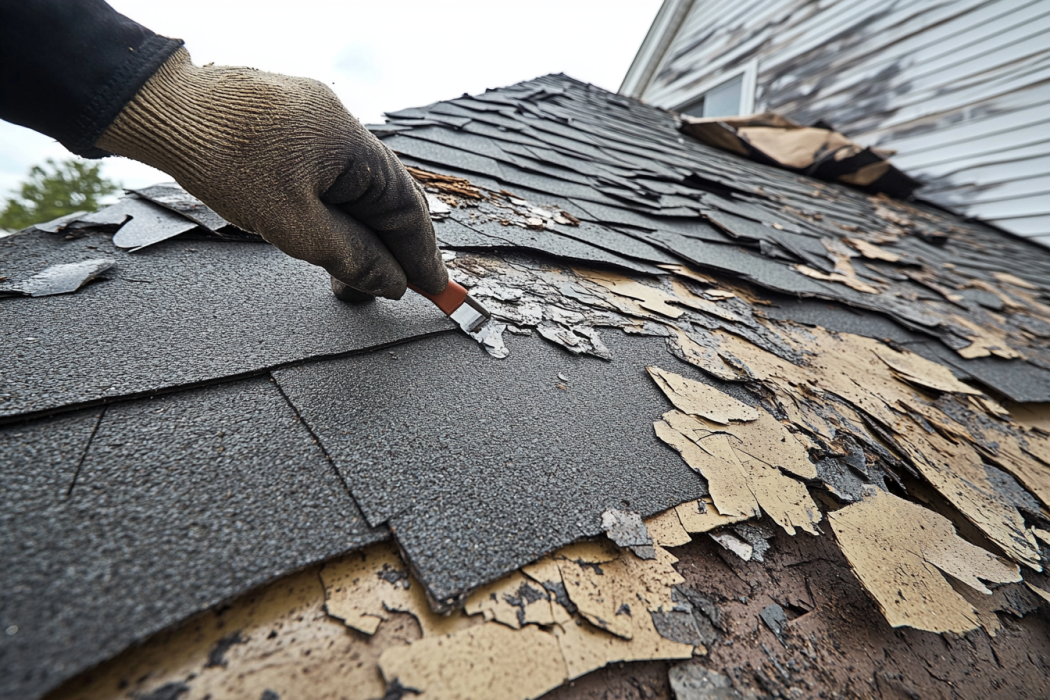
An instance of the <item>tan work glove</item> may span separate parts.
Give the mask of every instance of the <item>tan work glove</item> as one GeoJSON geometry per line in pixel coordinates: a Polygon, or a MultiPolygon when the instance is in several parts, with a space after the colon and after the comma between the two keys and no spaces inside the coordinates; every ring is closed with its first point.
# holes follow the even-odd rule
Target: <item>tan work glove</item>
{"type": "Polygon", "coordinates": [[[236,226],[259,234],[287,254],[323,267],[333,276],[333,290],[342,299],[366,298],[353,290],[394,299],[401,298],[409,281],[431,293],[444,290],[449,279],[438,249],[424,195],[394,154],[349,114],[332,91],[320,82],[236,67],[194,66],[184,48],[172,56],[150,79],[96,143],[99,148],[149,164],[173,176],[180,185],[236,226]]]}

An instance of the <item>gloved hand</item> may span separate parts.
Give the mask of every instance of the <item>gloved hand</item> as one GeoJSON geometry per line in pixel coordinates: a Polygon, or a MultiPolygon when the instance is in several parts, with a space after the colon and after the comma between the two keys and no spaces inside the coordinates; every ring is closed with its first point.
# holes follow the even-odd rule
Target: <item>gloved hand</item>
{"type": "Polygon", "coordinates": [[[401,298],[409,281],[430,293],[441,293],[448,281],[422,191],[391,151],[346,112],[334,93],[320,82],[234,67],[194,66],[182,48],[157,71],[96,143],[99,148],[138,160],[170,174],[183,187],[236,226],[257,233],[289,255],[323,267],[333,276],[333,289],[340,298],[354,299],[353,290],[394,299],[401,298]]]}

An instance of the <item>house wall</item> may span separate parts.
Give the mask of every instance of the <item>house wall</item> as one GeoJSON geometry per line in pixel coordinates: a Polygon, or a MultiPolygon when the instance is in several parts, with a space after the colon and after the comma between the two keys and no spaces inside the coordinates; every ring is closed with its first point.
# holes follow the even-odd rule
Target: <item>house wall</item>
{"type": "MultiPolygon", "coordinates": [[[[774,110],[806,124],[821,118],[863,144],[899,150],[894,163],[927,183],[919,196],[1050,244],[1050,1],[1028,0],[694,0],[679,23],[665,23],[674,36],[651,42],[648,56],[638,55],[622,91],[671,110],[688,105],[705,89],[742,70],[756,71],[754,111],[774,110]]],[[[681,11],[682,0],[666,0],[681,11]]]]}

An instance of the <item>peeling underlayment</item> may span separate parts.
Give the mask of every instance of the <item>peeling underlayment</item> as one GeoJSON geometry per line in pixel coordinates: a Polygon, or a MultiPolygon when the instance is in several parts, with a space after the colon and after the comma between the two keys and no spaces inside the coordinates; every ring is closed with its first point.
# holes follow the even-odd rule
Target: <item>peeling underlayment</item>
{"type": "MultiPolygon", "coordinates": [[[[324,308],[317,347],[303,350],[295,333],[259,352],[246,343],[262,321],[215,320],[232,343],[166,336],[193,359],[118,356],[105,365],[104,344],[58,369],[93,381],[43,383],[40,375],[56,354],[12,345],[2,392],[9,444],[31,450],[22,433],[55,429],[28,416],[118,400],[103,413],[69,414],[76,438],[54,448],[56,502],[33,516],[71,518],[62,500],[101,480],[106,451],[127,452],[145,471],[128,481],[131,503],[150,493],[157,453],[148,417],[183,405],[196,449],[242,470],[250,432],[227,454],[222,408],[213,424],[193,419],[214,410],[219,388],[235,407],[244,377],[267,398],[258,410],[293,423],[328,479],[340,479],[360,509],[361,542],[395,536],[335,560],[337,545],[266,563],[269,572],[220,588],[108,641],[107,653],[25,686],[41,690],[161,627],[172,628],[66,686],[54,697],[296,697],[395,697],[409,687],[428,697],[538,697],[611,663],[697,659],[660,682],[730,684],[741,697],[838,692],[846,696],[947,693],[942,679],[980,658],[971,687],[1034,687],[1031,673],[1048,671],[1044,605],[1050,517],[1050,434],[1041,429],[1048,399],[1046,252],[943,213],[773,171],[679,139],[669,115],[559,77],[398,114],[384,130],[426,189],[451,275],[494,312],[485,355],[446,325],[431,325],[414,307],[377,334],[361,330],[397,305],[324,308]],[[807,297],[823,308],[854,310],[861,333],[792,322],[797,307],[785,294],[807,297]],[[382,405],[388,375],[402,384],[396,405],[382,405]],[[916,653],[928,664],[923,680],[910,676],[916,653]],[[461,408],[456,390],[473,390],[479,402],[461,408]],[[239,597],[238,593],[301,567],[308,568],[239,597]],[[230,603],[170,627],[192,613],[231,598],[230,603]],[[141,414],[141,427],[123,426],[128,410],[141,414]],[[489,443],[467,444],[462,435],[488,435],[489,443]],[[126,401],[159,390],[173,397],[126,401]],[[218,359],[201,369],[202,348],[218,359]],[[865,337],[863,325],[891,331],[865,337]]],[[[43,227],[0,243],[17,254],[4,274],[23,281],[51,265],[110,255],[118,261],[105,277],[65,297],[7,299],[18,338],[30,337],[33,312],[75,310],[80,329],[138,308],[129,271],[193,298],[193,281],[174,281],[190,247],[224,278],[245,277],[236,266],[271,271],[251,307],[322,281],[214,220],[176,192],[150,188],[111,208],[152,206],[146,223],[180,238],[138,238],[122,253],[108,239],[122,212],[91,214],[108,226],[43,227]]],[[[220,295],[184,306],[178,325],[222,305],[220,295]]],[[[161,524],[152,551],[162,558],[180,524],[161,524]]],[[[277,484],[276,501],[294,512],[296,496],[277,484]]],[[[273,543],[264,517],[253,528],[273,543]]],[[[120,498],[108,510],[119,524],[120,498]]]]}
{"type": "MultiPolygon", "coordinates": [[[[748,518],[763,513],[793,536],[796,527],[816,535],[822,516],[805,483],[817,483],[839,500],[858,504],[836,513],[837,533],[842,541],[847,521],[857,527],[846,554],[866,585],[871,564],[851,548],[856,541],[876,548],[879,565],[886,566],[901,542],[920,541],[920,530],[930,527],[914,516],[895,518],[891,506],[877,509],[904,531],[890,534],[878,522],[847,520],[846,514],[894,486],[906,489],[905,480],[919,477],[939,492],[996,552],[1035,571],[1042,570],[1035,526],[1045,524],[1050,495],[1050,435],[1016,424],[993,399],[956,379],[945,367],[872,339],[780,324],[762,324],[761,343],[747,340],[723,325],[712,330],[682,323],[687,309],[704,310],[702,291],[689,274],[650,287],[625,278],[576,269],[576,279],[564,279],[573,290],[573,299],[541,317],[554,323],[562,317],[561,332],[540,333],[547,339],[567,344],[569,350],[604,355],[596,335],[597,325],[631,329],[630,321],[653,324],[652,334],[667,336],[670,351],[713,377],[751,382],[767,399],[769,408],[755,409],[712,387],[653,366],[648,372],[678,410],[667,412],[655,426],[657,436],[679,451],[686,462],[705,477],[717,513],[748,518]],[[1012,497],[994,486],[1004,471],[1043,502],[1026,513],[1034,522],[1028,526],[1012,497]],[[565,343],[574,330],[580,341],[565,343]],[[891,544],[876,546],[885,536],[891,544]],[[822,455],[815,465],[810,455],[822,455]]],[[[888,620],[934,631],[964,631],[978,625],[973,617],[966,623],[944,612],[938,620],[915,621],[937,598],[922,585],[912,595],[898,586],[871,584],[867,587],[887,611],[888,620]]],[[[986,591],[975,577],[994,582],[1019,581],[1019,572],[989,555],[987,562],[943,570],[986,591]]],[[[479,277],[457,276],[473,288],[503,290],[502,299],[517,295],[516,306],[540,305],[543,299],[506,293],[512,275],[487,274],[476,256],[463,266],[479,277]]],[[[494,317],[539,328],[541,319],[529,324],[500,302],[494,305],[494,317]]],[[[731,287],[732,300],[751,292],[731,287]]]]}

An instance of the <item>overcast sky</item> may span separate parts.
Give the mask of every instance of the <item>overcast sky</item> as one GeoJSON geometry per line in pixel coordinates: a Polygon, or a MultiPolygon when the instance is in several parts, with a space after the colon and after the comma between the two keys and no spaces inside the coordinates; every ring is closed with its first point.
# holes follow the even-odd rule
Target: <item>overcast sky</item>
{"type": "MultiPolygon", "coordinates": [[[[174,3],[151,0],[108,0],[118,10],[159,33],[183,39],[195,63],[246,65],[269,71],[316,78],[331,85],[348,109],[364,123],[382,122],[382,113],[503,86],[552,72],[559,72],[616,91],[659,6],[660,0],[413,0],[254,0],[180,0],[174,3]]],[[[60,159],[73,157],[52,139],[0,121],[0,200],[23,179],[30,167],[49,157],[60,159]]],[[[148,167],[120,158],[105,159],[104,174],[130,188],[171,179],[148,167]]]]}

